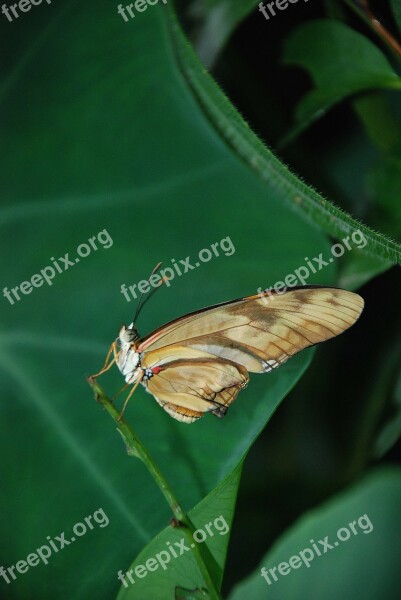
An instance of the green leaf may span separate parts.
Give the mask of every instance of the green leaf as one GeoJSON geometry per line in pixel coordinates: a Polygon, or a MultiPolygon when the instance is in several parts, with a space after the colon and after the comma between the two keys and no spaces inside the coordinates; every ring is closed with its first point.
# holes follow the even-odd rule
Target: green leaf
{"type": "MultiPolygon", "coordinates": [[[[212,127],[215,128],[225,142],[258,176],[266,186],[266,190],[280,198],[286,206],[334,237],[350,234],[356,229],[360,229],[368,240],[365,252],[391,262],[401,262],[401,247],[384,236],[359,223],[349,215],[324,198],[290,172],[288,168],[275,157],[263,144],[251,130],[214,81],[205,70],[185,38],[173,13],[169,10],[166,14],[169,16],[172,41],[184,80],[191,89],[208,118],[212,127]]],[[[399,83],[395,74],[394,79],[399,83]]]]}
{"type": "Polygon", "coordinates": [[[395,150],[399,144],[401,127],[399,122],[394,115],[387,97],[381,92],[377,91],[373,91],[354,98],[352,102],[353,107],[356,113],[363,124],[366,132],[373,144],[378,148],[384,152],[391,152],[395,150]]]}
{"type": "Polygon", "coordinates": [[[175,589],[175,597],[174,595],[175,600],[208,600],[208,595],[206,590],[202,588],[198,588],[191,590],[177,586],[175,589]]]}
{"type": "MultiPolygon", "coordinates": [[[[171,513],[143,465],[129,456],[112,422],[93,398],[84,378],[99,369],[122,321],[129,323],[136,308],[133,296],[127,303],[120,285],[137,285],[160,259],[169,269],[190,257],[191,264],[201,263],[158,291],[141,315],[138,326],[142,335],[171,319],[201,307],[247,294],[274,284],[312,257],[330,251],[326,236],[286,207],[288,185],[277,185],[275,169],[263,185],[236,156],[207,117],[176,62],[166,27],[164,5],[155,6],[129,23],[110,13],[110,2],[103,1],[44,7],[39,20],[19,20],[17,44],[14,26],[4,29],[7,71],[1,99],[3,134],[1,138],[1,244],[0,263],[4,286],[11,290],[48,266],[55,268],[54,279],[11,303],[3,296],[0,350],[2,441],[1,465],[3,493],[0,501],[2,538],[9,541],[1,563],[8,568],[63,531],[71,539],[73,526],[101,507],[109,517],[107,528],[96,527],[50,558],[49,565],[39,564],[5,587],[3,595],[68,598],[113,597],[120,586],[117,575],[169,521],[171,513]],[[77,258],[77,247],[93,238],[98,248],[64,271],[59,257],[77,258]],[[202,263],[199,252],[217,243],[220,255],[202,263]],[[59,274],[51,257],[62,267],[59,274]]],[[[208,417],[190,426],[172,420],[143,389],[137,390],[125,413],[187,511],[198,503],[236,468],[275,410],[306,369],[313,354],[306,351],[269,376],[255,376],[223,420],[208,417]]],[[[123,379],[115,369],[100,380],[111,396],[123,386],[123,379]]],[[[307,283],[334,283],[335,264],[309,278],[307,283]]]]}
{"type": "Polygon", "coordinates": [[[400,395],[399,376],[401,361],[401,347],[398,337],[394,341],[388,339],[383,350],[378,350],[374,368],[376,377],[365,395],[363,410],[359,413],[357,433],[353,442],[353,455],[348,466],[348,478],[360,472],[370,460],[381,458],[396,442],[401,435],[400,416],[401,402],[400,395]]]}
{"type": "Polygon", "coordinates": [[[368,600],[393,600],[401,582],[401,566],[398,527],[401,517],[401,469],[383,469],[375,471],[359,483],[303,517],[277,541],[252,575],[234,589],[228,600],[240,600],[244,598],[282,600],[305,598],[309,600],[339,600],[353,600],[358,597],[368,600]],[[294,569],[288,565],[290,559],[308,548],[310,552],[304,552],[305,561],[293,559],[294,569]],[[270,577],[270,585],[261,575],[261,567],[266,568],[270,577]],[[332,549],[319,542],[327,536],[332,549]],[[277,568],[283,562],[288,564],[280,568],[285,574],[280,574],[277,568]],[[275,568],[276,582],[269,570],[275,568]],[[321,555],[314,549],[314,542],[321,555]]]}
{"type": "MultiPolygon", "coordinates": [[[[134,585],[127,577],[120,590],[117,600],[131,600],[147,598],[154,598],[158,600],[171,600],[177,588],[187,591],[203,589],[202,578],[191,550],[184,550],[182,545],[183,533],[179,528],[167,527],[150,542],[141,552],[129,568],[133,570],[134,585]],[[177,550],[178,556],[162,554],[161,558],[165,557],[166,563],[163,568],[160,561],[153,572],[148,572],[139,580],[135,575],[135,569],[160,553],[165,552],[171,547],[177,550]],[[181,540],[182,555],[180,547],[179,540],[181,540]]],[[[189,513],[191,520],[197,528],[197,539],[204,540],[203,544],[207,547],[216,564],[219,584],[221,585],[232,523],[234,514],[235,503],[242,467],[242,463],[189,513]],[[209,535],[205,525],[209,525],[209,535]]],[[[195,595],[187,593],[185,597],[188,600],[195,595]]],[[[189,544],[185,543],[186,548],[190,548],[189,544]]],[[[200,599],[202,594],[198,592],[200,599]]]]}
{"type": "Polygon", "coordinates": [[[345,254],[340,265],[337,285],[345,289],[356,290],[376,276],[390,268],[391,264],[381,261],[376,258],[366,255],[359,251],[355,250],[351,255],[345,254]]]}
{"type": "Polygon", "coordinates": [[[401,435],[401,349],[398,343],[392,350],[387,357],[385,364],[383,364],[377,382],[372,391],[372,400],[376,402],[379,406],[383,404],[383,398],[390,400],[388,408],[388,415],[386,420],[377,436],[372,455],[376,458],[382,458],[392,447],[397,442],[401,435]]]}
{"type": "Polygon", "coordinates": [[[297,65],[307,70],[316,88],[307,93],[299,103],[296,110],[296,126],[286,136],[282,143],[287,143],[304,130],[314,121],[322,116],[337,103],[355,94],[375,89],[401,89],[401,81],[382,52],[367,38],[340,22],[323,19],[319,19],[303,24],[291,33],[285,44],[283,55],[283,63],[289,65],[297,65]]]}

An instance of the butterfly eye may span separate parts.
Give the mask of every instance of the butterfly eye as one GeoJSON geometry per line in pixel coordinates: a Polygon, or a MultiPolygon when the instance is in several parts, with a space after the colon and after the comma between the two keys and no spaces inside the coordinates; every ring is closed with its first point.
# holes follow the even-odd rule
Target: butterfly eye
{"type": "Polygon", "coordinates": [[[131,326],[127,328],[124,324],[120,330],[119,334],[119,338],[122,343],[131,343],[135,341],[139,337],[137,332],[135,328],[131,327],[131,326]]]}

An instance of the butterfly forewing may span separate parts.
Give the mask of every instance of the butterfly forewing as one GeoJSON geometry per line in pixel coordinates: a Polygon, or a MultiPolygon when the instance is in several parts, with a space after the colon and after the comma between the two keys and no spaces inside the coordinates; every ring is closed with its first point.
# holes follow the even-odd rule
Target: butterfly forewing
{"type": "Polygon", "coordinates": [[[155,350],[174,351],[179,347],[180,357],[185,358],[185,348],[200,350],[207,354],[230,360],[243,366],[250,372],[262,372],[270,370],[298,352],[307,347],[334,337],[349,328],[358,318],[363,308],[363,299],[358,295],[347,291],[331,288],[297,288],[280,295],[276,294],[271,296],[257,295],[215,306],[183,317],[164,326],[142,340],[138,350],[145,353],[147,363],[152,363],[155,350]]]}

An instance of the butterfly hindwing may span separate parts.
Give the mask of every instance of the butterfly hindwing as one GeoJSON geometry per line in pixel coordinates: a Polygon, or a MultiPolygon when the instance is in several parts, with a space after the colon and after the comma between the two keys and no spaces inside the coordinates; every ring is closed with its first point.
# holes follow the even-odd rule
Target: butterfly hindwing
{"type": "Polygon", "coordinates": [[[192,358],[177,359],[166,362],[161,358],[161,365],[146,384],[147,389],[156,399],[159,404],[173,417],[184,422],[192,422],[202,416],[206,412],[212,412],[217,416],[224,416],[228,407],[235,399],[240,390],[246,386],[249,378],[246,369],[229,361],[213,358],[205,358],[202,352],[192,352],[192,358]],[[195,359],[195,354],[199,355],[195,359]]]}

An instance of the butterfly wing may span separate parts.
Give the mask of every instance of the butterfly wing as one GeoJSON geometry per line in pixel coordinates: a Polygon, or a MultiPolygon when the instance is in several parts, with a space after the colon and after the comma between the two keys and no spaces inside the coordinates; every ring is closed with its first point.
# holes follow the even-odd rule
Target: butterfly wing
{"type": "Polygon", "coordinates": [[[138,351],[144,353],[143,366],[152,367],[172,359],[171,355],[184,360],[190,350],[200,351],[206,356],[227,360],[240,365],[250,372],[269,372],[295,354],[305,348],[337,336],[355,323],[362,311],[364,303],[359,295],[345,290],[315,286],[311,287],[293,288],[282,294],[272,294],[268,296],[260,294],[229,302],[192,313],[167,324],[140,341],[138,351]]]}
{"type": "Polygon", "coordinates": [[[246,369],[229,361],[205,357],[202,352],[192,351],[190,358],[168,360],[156,369],[157,373],[151,377],[145,385],[161,406],[172,416],[181,421],[190,423],[198,419],[206,412],[211,412],[220,417],[224,416],[228,407],[235,399],[240,390],[246,386],[249,378],[246,369]]]}

